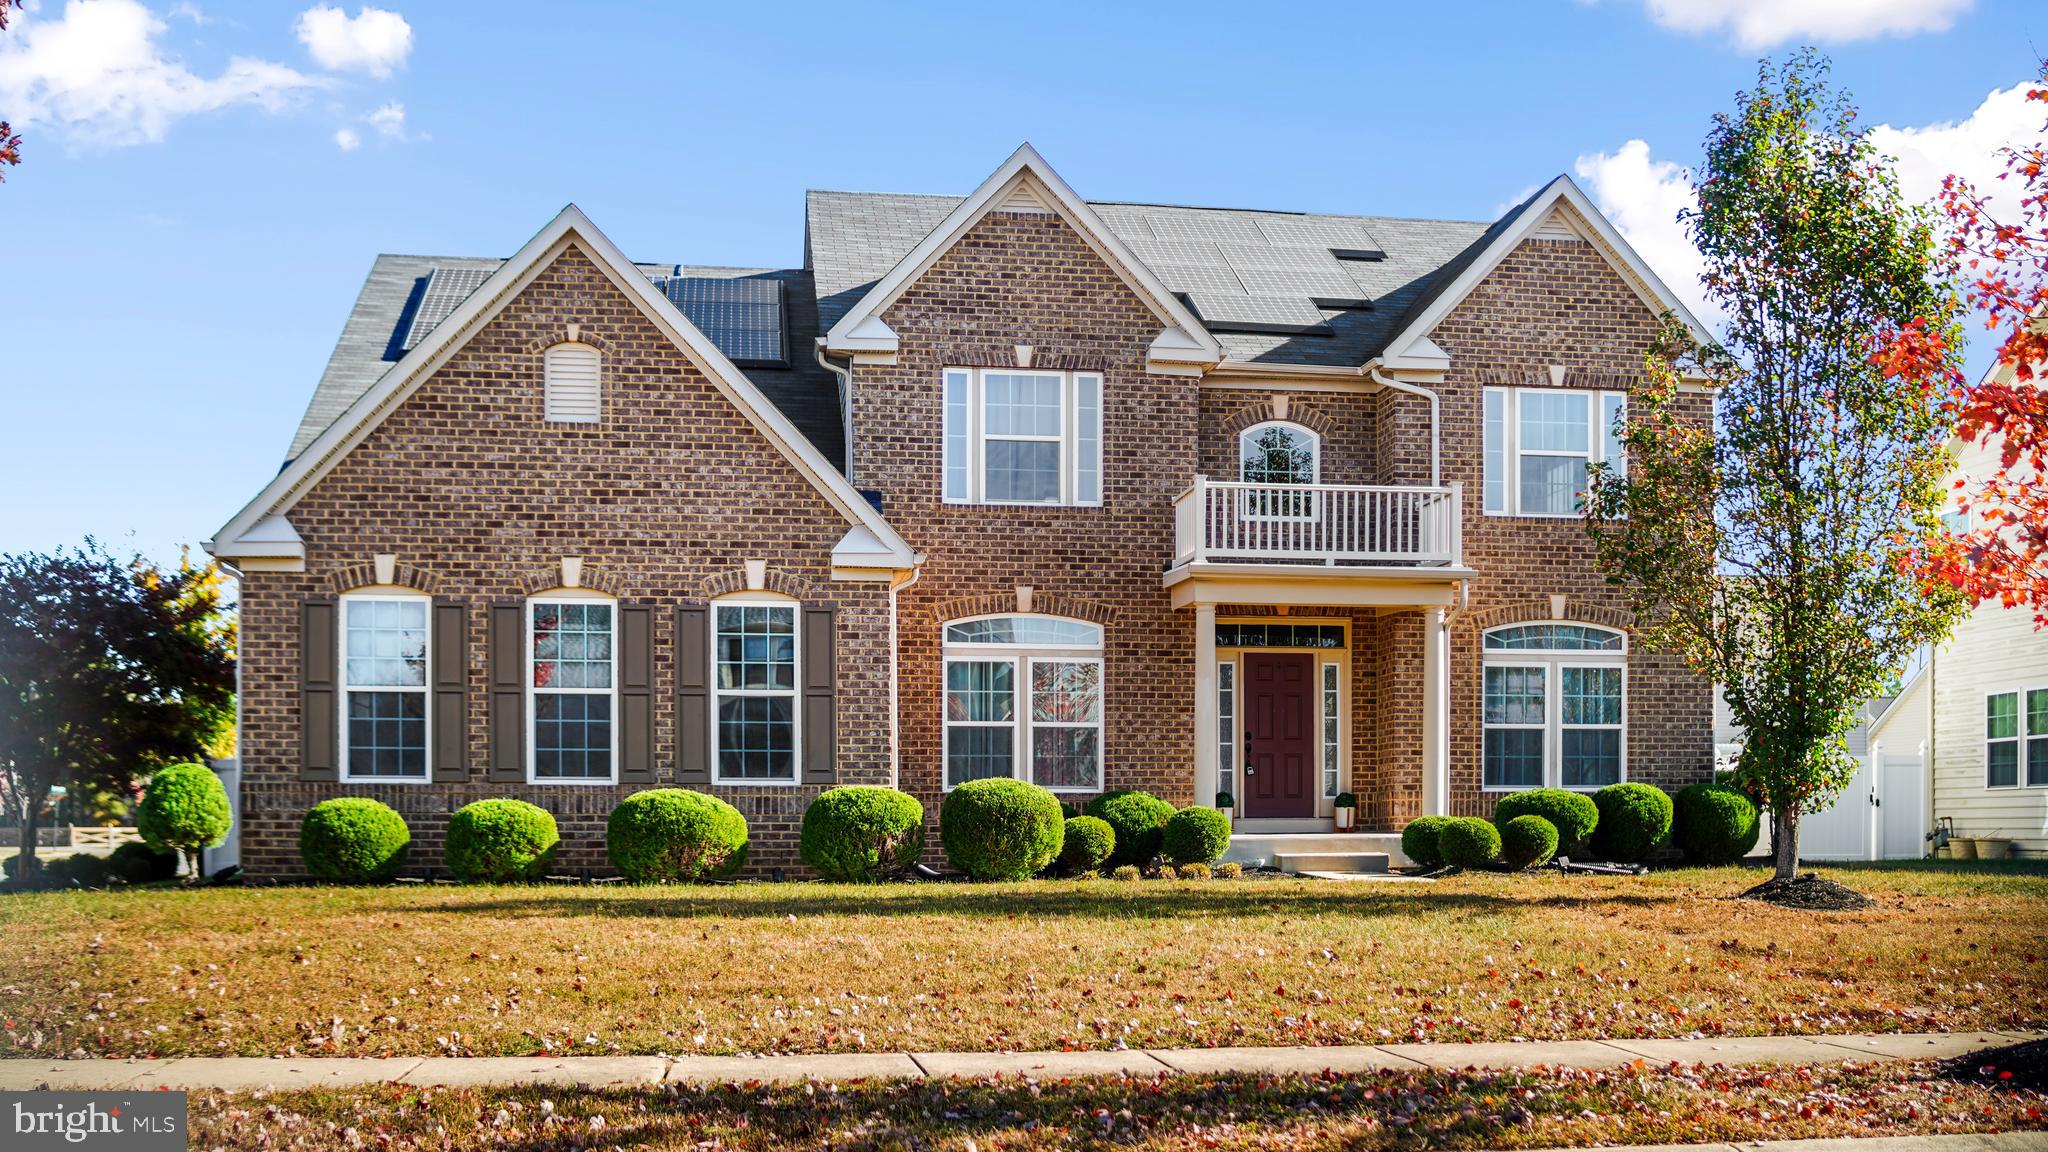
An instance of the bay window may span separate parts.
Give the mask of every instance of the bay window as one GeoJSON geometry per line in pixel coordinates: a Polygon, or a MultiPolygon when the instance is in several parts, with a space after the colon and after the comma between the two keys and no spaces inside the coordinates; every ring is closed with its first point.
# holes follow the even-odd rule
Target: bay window
{"type": "Polygon", "coordinates": [[[1057,792],[1095,792],[1102,786],[1103,688],[1102,631],[1098,625],[1055,617],[1012,615],[955,622],[945,625],[943,703],[945,786],[949,789],[970,780],[997,777],[1023,778],[1057,792]]]}
{"type": "Polygon", "coordinates": [[[1001,369],[954,368],[943,371],[942,492],[949,503],[1096,505],[1102,501],[1102,378],[1100,374],[1001,369]]]}
{"type": "Polygon", "coordinates": [[[1625,409],[1626,393],[1534,388],[1486,388],[1483,398],[1484,511],[1488,514],[1551,517],[1579,516],[1588,489],[1591,465],[1608,462],[1618,469],[1624,464],[1621,444],[1613,426],[1625,409]]]}

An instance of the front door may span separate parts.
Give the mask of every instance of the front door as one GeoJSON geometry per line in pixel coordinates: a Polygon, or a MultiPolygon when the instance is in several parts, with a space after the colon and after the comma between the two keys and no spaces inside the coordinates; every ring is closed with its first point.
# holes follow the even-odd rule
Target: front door
{"type": "Polygon", "coordinates": [[[1316,725],[1315,656],[1311,654],[1247,652],[1242,655],[1242,676],[1245,682],[1244,734],[1244,815],[1248,818],[1311,818],[1317,814],[1316,725]]]}

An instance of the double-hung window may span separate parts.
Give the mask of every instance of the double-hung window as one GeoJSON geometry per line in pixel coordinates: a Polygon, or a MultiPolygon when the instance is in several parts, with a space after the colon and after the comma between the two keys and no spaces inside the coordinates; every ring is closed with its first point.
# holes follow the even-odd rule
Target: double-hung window
{"type": "Polygon", "coordinates": [[[2048,786],[2048,687],[1992,694],[1987,697],[1986,716],[1986,788],[1996,788],[2048,786]]]}
{"type": "Polygon", "coordinates": [[[615,606],[608,600],[577,598],[548,598],[528,601],[528,621],[531,775],[535,782],[608,783],[615,779],[616,722],[615,606]]]}
{"type": "Polygon", "coordinates": [[[1057,617],[1014,615],[960,621],[944,626],[944,700],[945,784],[948,789],[976,778],[1007,777],[1025,779],[1054,791],[1098,791],[1102,784],[1103,688],[1102,629],[1096,625],[1057,617]]]}
{"type": "Polygon", "coordinates": [[[1484,512],[1499,515],[1566,517],[1579,515],[1589,486],[1590,466],[1605,462],[1618,469],[1625,463],[1615,423],[1625,410],[1626,393],[1534,388],[1486,388],[1483,399],[1484,512]]]}
{"type": "Polygon", "coordinates": [[[1483,637],[1482,686],[1482,786],[1489,790],[1515,790],[1547,786],[1591,790],[1625,779],[1625,636],[1620,632],[1579,623],[1542,623],[1495,628],[1483,637]]]}
{"type": "Polygon", "coordinates": [[[428,777],[429,598],[419,595],[346,595],[340,601],[344,639],[340,684],[345,695],[341,758],[345,781],[425,781],[428,777]]]}
{"type": "Polygon", "coordinates": [[[721,601],[714,604],[714,677],[716,728],[716,778],[719,783],[795,783],[797,779],[798,606],[795,602],[721,601]]]}
{"type": "Polygon", "coordinates": [[[1102,502],[1102,378],[1100,374],[983,368],[956,368],[943,371],[942,487],[944,500],[951,503],[1094,505],[1102,502]]]}

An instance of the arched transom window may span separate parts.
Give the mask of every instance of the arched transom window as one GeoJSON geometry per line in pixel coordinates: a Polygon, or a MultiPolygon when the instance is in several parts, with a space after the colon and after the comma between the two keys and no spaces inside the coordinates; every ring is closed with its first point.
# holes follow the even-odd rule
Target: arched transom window
{"type": "Polygon", "coordinates": [[[1239,436],[1240,458],[1240,480],[1253,483],[1290,484],[1314,484],[1319,478],[1319,438],[1312,430],[1299,425],[1283,422],[1266,422],[1244,430],[1239,436]]]}
{"type": "Polygon", "coordinates": [[[1506,626],[1488,631],[1483,638],[1483,788],[1506,791],[1548,786],[1592,790],[1626,778],[1626,637],[1618,631],[1584,623],[1548,622],[1506,626]]]}
{"type": "Polygon", "coordinates": [[[1078,620],[1040,615],[1001,615],[952,622],[944,626],[944,735],[945,785],[948,789],[976,778],[1007,777],[1026,779],[1054,791],[1091,792],[1102,787],[1103,631],[1100,626],[1078,620]]]}

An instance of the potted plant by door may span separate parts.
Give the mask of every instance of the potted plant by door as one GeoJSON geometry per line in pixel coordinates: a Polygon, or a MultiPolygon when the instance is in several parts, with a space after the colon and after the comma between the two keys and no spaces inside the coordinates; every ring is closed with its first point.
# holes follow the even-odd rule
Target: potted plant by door
{"type": "Polygon", "coordinates": [[[1234,814],[1235,801],[1232,793],[1226,790],[1220,790],[1215,794],[1214,803],[1215,809],[1223,814],[1228,821],[1234,814]]]}
{"type": "Polygon", "coordinates": [[[1351,832],[1356,830],[1356,798],[1351,792],[1341,792],[1334,798],[1333,807],[1336,830],[1340,832],[1351,832]]]}

